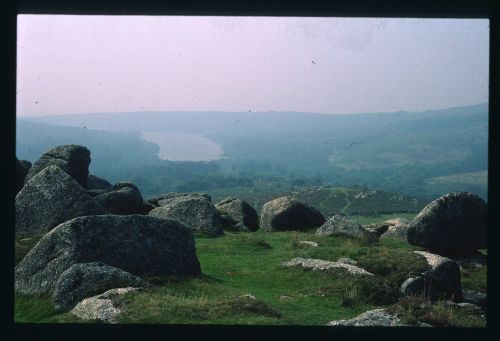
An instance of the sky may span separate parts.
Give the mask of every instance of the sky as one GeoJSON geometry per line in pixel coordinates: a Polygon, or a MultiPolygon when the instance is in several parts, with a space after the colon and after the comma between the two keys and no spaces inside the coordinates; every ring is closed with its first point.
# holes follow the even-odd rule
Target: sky
{"type": "Polygon", "coordinates": [[[17,40],[17,117],[87,113],[147,111],[292,111],[339,114],[402,111],[420,111],[488,102],[489,40],[489,19],[329,18],[279,17],[125,16],[18,15],[17,40]]]}

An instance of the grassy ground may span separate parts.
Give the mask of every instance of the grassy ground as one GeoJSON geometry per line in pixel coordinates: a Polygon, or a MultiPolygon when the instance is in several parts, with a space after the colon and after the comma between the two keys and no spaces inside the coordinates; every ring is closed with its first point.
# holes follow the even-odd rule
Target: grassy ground
{"type": "MultiPolygon", "coordinates": [[[[255,325],[262,324],[285,325],[324,325],[331,320],[351,318],[371,308],[392,305],[398,300],[398,288],[405,279],[423,271],[426,266],[425,261],[411,251],[417,248],[396,239],[384,238],[377,244],[368,246],[355,239],[336,237],[317,237],[311,232],[281,232],[269,233],[258,231],[254,233],[227,233],[221,238],[196,237],[197,254],[204,274],[198,278],[180,278],[166,277],[146,278],[154,285],[146,289],[124,295],[122,299],[127,303],[127,309],[118,320],[123,323],[215,324],[240,324],[255,325]],[[326,272],[310,271],[297,268],[284,268],[280,263],[295,257],[305,257],[336,261],[340,257],[348,257],[357,261],[358,265],[373,273],[373,277],[355,277],[342,269],[326,272]],[[320,247],[306,248],[300,243],[301,239],[318,242],[320,247]]],[[[79,322],[68,313],[54,314],[49,298],[37,297],[15,294],[15,320],[19,322],[79,322]]],[[[472,272],[468,280],[476,286],[487,273],[472,272]]]]}

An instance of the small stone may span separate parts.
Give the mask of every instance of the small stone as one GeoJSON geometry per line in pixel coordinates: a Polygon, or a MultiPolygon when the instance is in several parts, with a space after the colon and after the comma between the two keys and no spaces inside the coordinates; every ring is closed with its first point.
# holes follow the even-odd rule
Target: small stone
{"type": "Polygon", "coordinates": [[[311,241],[300,241],[299,244],[304,245],[311,247],[318,247],[319,245],[318,243],[311,241]]]}

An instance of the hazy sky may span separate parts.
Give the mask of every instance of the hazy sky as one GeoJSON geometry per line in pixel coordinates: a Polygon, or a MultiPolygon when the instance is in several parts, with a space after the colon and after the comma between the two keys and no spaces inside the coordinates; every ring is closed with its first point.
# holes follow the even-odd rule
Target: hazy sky
{"type": "Polygon", "coordinates": [[[234,111],[298,111],[346,114],[364,112],[415,111],[481,103],[488,101],[489,39],[489,21],[485,19],[409,19],[325,18],[132,16],[85,16],[19,15],[18,19],[17,76],[17,116],[31,116],[95,112],[201,110],[234,111]]]}

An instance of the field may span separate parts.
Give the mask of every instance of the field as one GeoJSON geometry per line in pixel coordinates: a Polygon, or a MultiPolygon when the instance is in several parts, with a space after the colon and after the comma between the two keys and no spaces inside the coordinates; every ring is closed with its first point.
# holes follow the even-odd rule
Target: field
{"type": "MultiPolygon", "coordinates": [[[[120,317],[119,323],[205,324],[284,325],[324,325],[331,320],[351,318],[371,308],[393,306],[398,299],[398,288],[405,279],[422,271],[425,267],[425,261],[410,251],[419,249],[396,239],[382,238],[378,244],[369,246],[363,244],[359,240],[339,237],[316,237],[313,232],[281,232],[269,233],[258,231],[254,233],[225,233],[224,237],[216,238],[196,236],[196,247],[203,274],[200,278],[176,278],[172,277],[148,278],[152,286],[141,291],[124,295],[122,299],[128,308],[120,317]],[[340,257],[348,257],[357,261],[359,266],[376,275],[368,278],[357,277],[342,270],[323,272],[284,267],[280,264],[295,257],[315,258],[335,261],[340,257]],[[303,248],[302,240],[316,241],[320,246],[314,248],[303,248]]],[[[80,322],[68,313],[56,314],[52,311],[50,298],[15,294],[15,322],[51,323],[80,322]]],[[[485,290],[486,286],[486,267],[479,269],[470,268],[463,282],[465,288],[485,290]]],[[[466,325],[483,326],[485,321],[458,316],[450,325],[466,325]]],[[[37,239],[16,242],[17,262],[37,239]]],[[[367,218],[367,222],[375,222],[367,218]]]]}

